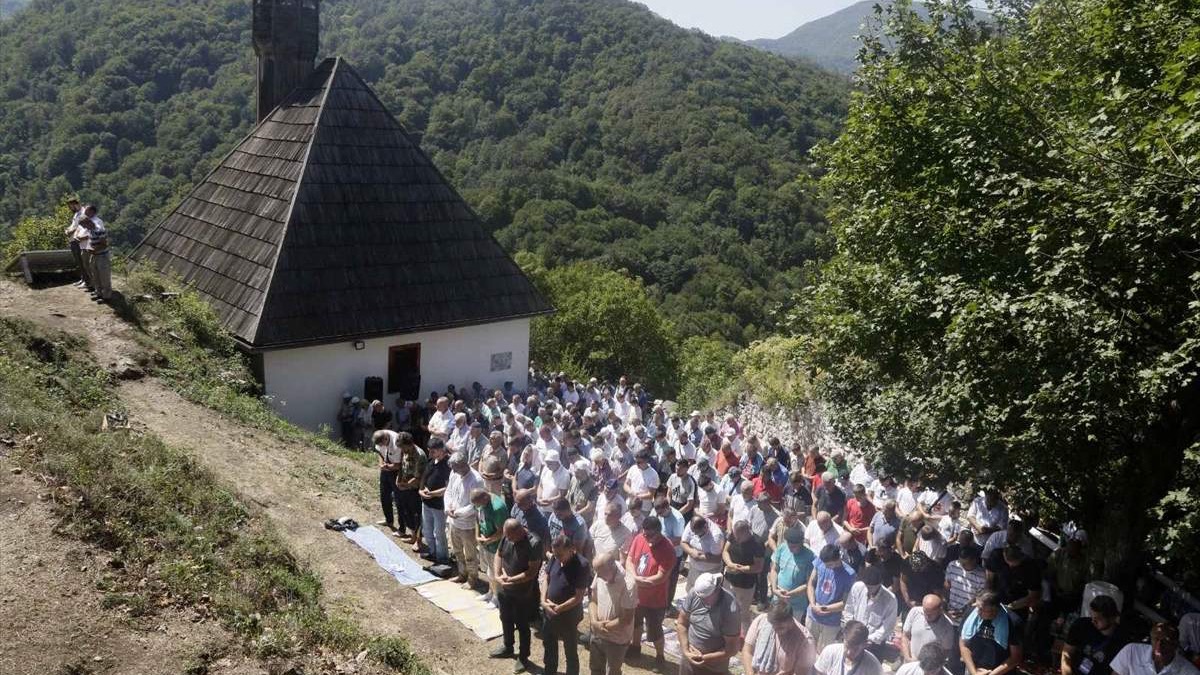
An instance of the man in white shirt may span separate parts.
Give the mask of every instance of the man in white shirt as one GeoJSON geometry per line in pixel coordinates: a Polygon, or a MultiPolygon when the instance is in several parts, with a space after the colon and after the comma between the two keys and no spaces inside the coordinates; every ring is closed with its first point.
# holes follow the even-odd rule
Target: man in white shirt
{"type": "Polygon", "coordinates": [[[686,590],[690,593],[696,581],[701,574],[708,572],[720,573],[723,566],[722,553],[724,549],[725,539],[724,533],[714,524],[702,517],[696,515],[685,530],[681,539],[681,547],[688,556],[688,573],[686,581],[686,590]]]}
{"type": "Polygon", "coordinates": [[[843,626],[850,621],[859,621],[868,628],[868,643],[866,648],[881,661],[891,660],[895,655],[895,648],[890,645],[897,619],[897,602],[894,594],[883,585],[879,567],[869,566],[864,568],[849,592],[842,616],[843,626]]]}
{"type": "Polygon", "coordinates": [[[1151,632],[1151,644],[1131,643],[1122,648],[1109,665],[1114,675],[1199,675],[1200,671],[1179,653],[1179,632],[1175,627],[1164,623],[1159,623],[1154,626],[1151,632]]]}
{"type": "Polygon", "coordinates": [[[626,524],[622,522],[623,508],[619,503],[609,502],[602,509],[603,518],[597,518],[589,530],[597,557],[606,553],[618,555],[623,560],[628,551],[633,534],[626,524]]]}
{"type": "Polygon", "coordinates": [[[682,429],[677,435],[677,441],[675,445],[677,459],[685,459],[692,462],[697,458],[697,448],[691,441],[688,431],[682,429]]]}
{"type": "Polygon", "coordinates": [[[454,452],[465,451],[465,447],[470,430],[470,426],[467,422],[468,418],[466,414],[461,412],[454,415],[454,425],[451,431],[450,436],[446,441],[446,445],[450,452],[454,452]]]}
{"type": "Polygon", "coordinates": [[[806,545],[813,551],[814,555],[819,555],[820,551],[827,545],[836,545],[844,530],[835,523],[828,512],[820,511],[812,521],[805,527],[805,537],[806,545]]]}
{"type": "Polygon", "coordinates": [[[659,475],[650,465],[650,454],[645,451],[639,451],[635,456],[635,465],[627,472],[624,486],[625,492],[630,500],[641,500],[643,510],[648,508],[647,502],[653,499],[654,494],[660,483],[659,475]]]}
{"type": "Polygon", "coordinates": [[[878,479],[878,473],[873,467],[869,460],[865,459],[854,467],[850,474],[850,483],[853,485],[862,485],[865,487],[873,486],[878,479]]]}
{"type": "Polygon", "coordinates": [[[443,441],[447,441],[450,437],[454,427],[454,416],[449,409],[449,399],[445,397],[441,397],[436,402],[436,411],[431,415],[427,425],[430,435],[440,437],[443,441]]]}
{"type": "Polygon", "coordinates": [[[84,217],[80,202],[76,199],[69,199],[67,205],[73,217],[64,231],[75,263],[80,272],[80,279],[74,285],[79,288],[86,288],[90,291],[93,287],[82,257],[82,243],[79,237],[80,231],[79,221],[84,217]]]}
{"type": "Polygon", "coordinates": [[[922,648],[913,661],[906,663],[896,670],[896,675],[950,675],[950,671],[945,666],[947,659],[947,652],[936,644],[930,642],[922,648]]]}
{"type": "Polygon", "coordinates": [[[475,533],[475,527],[478,517],[475,507],[471,500],[472,491],[483,486],[483,480],[479,473],[470,467],[466,455],[456,452],[450,459],[449,464],[451,471],[444,498],[444,505],[446,516],[450,524],[450,544],[458,564],[458,574],[452,581],[463,584],[463,588],[472,589],[478,582],[478,563],[477,558],[478,544],[475,533]]]}
{"type": "Polygon", "coordinates": [[[908,663],[920,658],[927,646],[934,645],[943,653],[941,666],[954,654],[957,643],[957,629],[943,611],[943,601],[940,595],[928,594],[922,600],[921,607],[910,610],[904,620],[901,644],[902,658],[908,663]]]}
{"type": "Polygon", "coordinates": [[[557,451],[549,450],[543,456],[544,466],[541,470],[537,490],[537,502],[539,510],[548,518],[552,510],[552,504],[560,497],[565,497],[571,485],[571,473],[561,465],[557,451]]]}
{"type": "Polygon", "coordinates": [[[700,476],[697,480],[697,494],[698,500],[695,512],[698,515],[708,519],[722,520],[727,508],[727,497],[718,487],[711,477],[706,474],[700,476]]]}
{"type": "Polygon", "coordinates": [[[830,644],[822,650],[814,665],[814,671],[820,675],[882,675],[882,669],[879,660],[867,650],[869,631],[860,621],[849,621],[844,626],[842,632],[843,643],[830,644]]]}
{"type": "Polygon", "coordinates": [[[1006,528],[1009,520],[1009,514],[1007,506],[1001,498],[998,491],[994,489],[988,489],[974,499],[968,511],[968,520],[975,536],[976,544],[981,547],[985,546],[991,535],[1006,528]]]}

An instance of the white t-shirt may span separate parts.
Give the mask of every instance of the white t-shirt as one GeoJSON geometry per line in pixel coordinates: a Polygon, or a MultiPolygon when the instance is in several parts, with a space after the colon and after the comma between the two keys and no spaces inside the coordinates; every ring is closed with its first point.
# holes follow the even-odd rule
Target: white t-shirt
{"type": "Polygon", "coordinates": [[[704,561],[688,558],[689,569],[698,572],[717,572],[722,569],[723,561],[720,554],[724,547],[725,539],[723,532],[714,524],[710,524],[703,535],[697,535],[691,526],[685,527],[680,543],[685,543],[692,548],[717,557],[713,560],[704,561]]]}
{"type": "Polygon", "coordinates": [[[660,480],[658,474],[652,467],[648,466],[644,469],[640,469],[635,465],[629,471],[626,478],[627,491],[631,497],[648,492],[653,493],[659,485],[660,480]]]}
{"type": "Polygon", "coordinates": [[[1150,644],[1138,643],[1131,643],[1122,648],[1110,664],[1111,670],[1117,675],[1199,675],[1200,671],[1193,665],[1185,660],[1181,654],[1177,653],[1174,659],[1161,670],[1156,669],[1153,662],[1153,649],[1150,644]]]}
{"type": "Polygon", "coordinates": [[[817,520],[813,519],[808,524],[805,529],[805,538],[806,544],[811,551],[819,557],[821,549],[826,545],[831,544],[836,545],[840,537],[845,531],[836,523],[832,523],[828,531],[822,532],[817,520]]]}
{"type": "Polygon", "coordinates": [[[388,435],[388,439],[384,445],[375,445],[374,447],[377,454],[380,455],[384,462],[391,464],[396,464],[400,463],[402,456],[402,452],[397,444],[397,440],[398,436],[397,432],[386,430],[382,432],[388,435]]]}
{"type": "MultiPolygon", "coordinates": [[[[924,675],[924,672],[921,668],[919,661],[914,661],[912,662],[906,663],[899,667],[894,675],[924,675]]],[[[950,671],[943,667],[938,675],[951,675],[950,671]]]]}
{"type": "Polygon", "coordinates": [[[710,489],[706,490],[701,488],[697,490],[698,498],[698,503],[695,511],[699,515],[708,518],[718,513],[720,506],[726,503],[726,495],[713,484],[710,489]]]}
{"type": "MultiPolygon", "coordinates": [[[[998,500],[995,507],[989,509],[986,504],[986,497],[981,494],[974,499],[968,511],[968,517],[976,519],[986,527],[998,528],[1001,532],[1007,525],[1009,518],[1008,508],[1002,500],[998,500]]],[[[985,546],[990,535],[981,535],[977,533],[975,539],[978,546],[985,546]]]]}
{"type": "MultiPolygon", "coordinates": [[[[850,669],[845,666],[844,651],[843,644],[836,643],[827,646],[819,655],[814,666],[815,671],[823,675],[850,675],[850,669]]],[[[859,662],[853,669],[853,675],[882,675],[882,668],[877,658],[869,652],[863,651],[859,662]]]]}

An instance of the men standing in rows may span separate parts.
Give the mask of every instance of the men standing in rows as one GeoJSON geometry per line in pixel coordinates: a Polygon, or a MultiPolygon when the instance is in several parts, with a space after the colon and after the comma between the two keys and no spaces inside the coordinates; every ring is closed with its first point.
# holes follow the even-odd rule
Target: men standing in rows
{"type": "MultiPolygon", "coordinates": [[[[966,667],[966,675],[1006,675],[1016,669],[1023,660],[1023,653],[1017,633],[1019,628],[1002,604],[997,594],[992,591],[982,591],[976,601],[975,608],[963,622],[959,643],[960,655],[966,667]]],[[[1141,675],[1133,673],[1122,673],[1119,675],[1141,675]]]]}
{"type": "MultiPolygon", "coordinates": [[[[1077,618],[1069,627],[1061,655],[1060,675],[1108,675],[1112,672],[1110,667],[1116,656],[1130,640],[1120,623],[1120,612],[1114,600],[1107,595],[1098,595],[1089,602],[1090,616],[1077,618]]],[[[1155,672],[1161,672],[1156,667],[1155,672]]]]}
{"type": "Polygon", "coordinates": [[[976,545],[982,548],[987,542],[991,535],[1007,527],[1009,516],[1008,508],[996,489],[987,489],[973,500],[968,510],[968,521],[975,537],[976,545]]]}
{"type": "Polygon", "coordinates": [[[1111,672],[1115,675],[1197,675],[1200,670],[1184,658],[1179,647],[1179,632],[1175,627],[1164,623],[1158,623],[1151,629],[1151,644],[1135,643],[1128,644],[1120,650],[1110,664],[1111,672]]]}
{"type": "Polygon", "coordinates": [[[396,479],[402,463],[402,452],[396,441],[398,433],[387,430],[380,430],[373,434],[372,440],[377,456],[379,471],[379,496],[384,519],[378,523],[399,534],[405,529],[403,523],[397,528],[396,513],[402,509],[396,479]]]}
{"type": "Polygon", "coordinates": [[[591,640],[589,645],[590,675],[621,675],[625,656],[629,646],[638,636],[634,636],[634,621],[637,608],[637,592],[632,577],[627,575],[622,564],[623,553],[613,550],[598,553],[593,562],[594,578],[589,593],[589,612],[591,640]]]}
{"type": "Polygon", "coordinates": [[[703,517],[694,516],[681,539],[681,546],[688,559],[688,572],[685,589],[690,592],[701,574],[710,573],[720,574],[723,564],[722,555],[725,544],[725,538],[722,531],[703,517]]]}
{"type": "Polygon", "coordinates": [[[475,509],[477,518],[475,534],[479,549],[478,556],[480,571],[489,578],[489,590],[483,600],[494,607],[498,607],[496,596],[498,585],[493,570],[493,562],[503,536],[503,526],[508,517],[508,509],[502,497],[483,488],[475,488],[471,494],[471,502],[475,509]]]}
{"type": "Polygon", "coordinates": [[[433,437],[428,444],[429,459],[426,464],[418,494],[422,501],[422,531],[428,551],[427,555],[436,562],[445,563],[449,561],[449,551],[446,539],[446,518],[444,500],[451,472],[445,457],[445,445],[441,438],[433,437]]]}
{"type": "Polygon", "coordinates": [[[819,655],[814,666],[814,673],[821,675],[882,675],[882,667],[877,658],[866,649],[868,642],[868,630],[861,622],[849,621],[842,631],[842,643],[832,643],[819,650],[819,655]]]}
{"type": "Polygon", "coordinates": [[[735,599],[732,594],[723,588],[722,577],[715,573],[706,573],[698,577],[694,588],[689,592],[677,617],[677,632],[681,654],[679,675],[721,675],[729,673],[729,661],[737,653],[741,631],[735,599]]]}
{"type": "Polygon", "coordinates": [[[628,553],[633,534],[630,530],[622,521],[622,509],[620,504],[616,502],[607,502],[603,508],[602,517],[597,519],[589,531],[597,557],[609,553],[614,555],[617,560],[623,561],[628,553]]]}
{"type": "Polygon", "coordinates": [[[809,600],[808,615],[806,624],[813,636],[816,646],[819,651],[834,643],[842,623],[841,619],[845,604],[845,600],[855,579],[855,575],[844,567],[837,547],[829,543],[822,549],[810,575],[808,583],[808,596],[809,600]]]}
{"type": "Polygon", "coordinates": [[[759,614],[746,630],[741,653],[742,670],[747,675],[809,675],[816,659],[816,653],[811,636],[788,603],[776,603],[766,612],[759,614]]]}
{"type": "Polygon", "coordinates": [[[884,585],[878,568],[867,566],[849,591],[842,616],[843,626],[850,621],[861,622],[868,630],[868,643],[866,648],[882,662],[895,659],[894,648],[891,644],[898,613],[896,596],[884,585]]]}
{"type": "Polygon", "coordinates": [[[986,574],[980,563],[979,548],[971,544],[960,547],[957,558],[948,565],[945,575],[945,585],[949,617],[959,625],[974,608],[976,598],[986,587],[987,581],[986,574]]]}
{"type": "Polygon", "coordinates": [[[920,609],[908,612],[904,620],[901,643],[903,661],[910,662],[919,658],[926,646],[935,644],[941,651],[943,663],[957,652],[957,629],[943,611],[943,601],[940,595],[930,594],[923,598],[920,609]]]}
{"type": "Polygon", "coordinates": [[[419,552],[421,543],[422,503],[418,492],[422,486],[422,481],[427,463],[426,455],[416,444],[412,435],[407,432],[398,432],[397,443],[401,451],[401,458],[399,469],[395,474],[396,498],[399,503],[398,524],[398,533],[406,529],[408,534],[406,541],[411,544],[414,552],[419,552]]]}
{"type": "Polygon", "coordinates": [[[789,604],[796,616],[805,616],[809,605],[808,590],[809,580],[813,571],[814,553],[805,545],[803,535],[797,526],[785,531],[783,544],[776,547],[772,555],[769,584],[773,598],[776,602],[789,604]]]}
{"type": "Polygon", "coordinates": [[[522,673],[532,669],[529,659],[531,647],[531,624],[537,613],[539,595],[538,586],[538,576],[543,557],[541,540],[530,534],[516,519],[510,519],[504,523],[504,536],[493,562],[493,574],[498,586],[497,597],[503,633],[503,643],[489,655],[493,658],[511,658],[517,656],[514,673],[522,673]],[[515,641],[519,634],[519,652],[514,653],[515,641]]]}
{"type": "Polygon", "coordinates": [[[478,582],[478,563],[477,558],[478,544],[476,531],[477,515],[475,508],[471,501],[471,494],[476,489],[482,488],[482,479],[478,472],[471,468],[464,453],[460,451],[454,453],[449,462],[451,470],[444,499],[444,508],[450,524],[450,547],[457,561],[458,574],[452,581],[462,584],[463,588],[473,588],[478,582]]]}
{"type": "MultiPolygon", "coordinates": [[[[675,565],[676,558],[673,544],[663,536],[661,522],[655,515],[646,517],[641,524],[641,532],[634,537],[625,564],[627,573],[634,581],[638,590],[638,605],[635,620],[635,637],[644,630],[648,639],[655,645],[656,667],[662,669],[664,662],[664,637],[662,625],[670,599],[668,586],[671,572],[675,565]]],[[[628,656],[633,657],[640,654],[640,648],[635,643],[628,656]]]]}
{"type": "Polygon", "coordinates": [[[732,534],[726,544],[723,554],[723,560],[725,564],[725,577],[729,590],[734,596],[738,606],[739,618],[743,632],[748,628],[752,617],[750,609],[753,600],[758,577],[766,564],[766,557],[763,545],[753,535],[749,524],[744,519],[733,523],[732,534]]]}
{"type": "Polygon", "coordinates": [[[583,617],[583,601],[591,585],[591,566],[578,554],[573,539],[561,534],[552,540],[552,555],[546,568],[546,580],[541,593],[541,608],[543,613],[542,636],[544,648],[544,675],[558,675],[559,641],[563,644],[566,675],[579,675],[578,646],[578,627],[583,617]]]}

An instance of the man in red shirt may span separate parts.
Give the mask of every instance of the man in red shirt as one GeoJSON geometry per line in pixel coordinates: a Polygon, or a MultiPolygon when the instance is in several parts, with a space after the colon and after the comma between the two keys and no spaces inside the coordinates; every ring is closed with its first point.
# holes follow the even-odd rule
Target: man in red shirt
{"type": "MultiPolygon", "coordinates": [[[[768,495],[770,501],[778,508],[782,506],[784,493],[785,481],[778,480],[781,476],[778,461],[774,458],[770,458],[765,461],[763,471],[753,481],[755,496],[764,493],[768,495]]],[[[781,475],[786,479],[786,474],[781,475]]]]}
{"type": "Polygon", "coordinates": [[[638,595],[638,606],[636,611],[634,629],[635,643],[629,651],[627,660],[640,655],[640,646],[637,639],[644,627],[647,637],[655,646],[657,667],[661,670],[664,664],[664,645],[663,622],[669,602],[669,587],[670,575],[675,563],[674,545],[662,533],[662,525],[657,516],[650,515],[642,522],[641,531],[632,541],[626,561],[626,573],[634,580],[638,595]]]}
{"type": "Polygon", "coordinates": [[[851,533],[857,541],[863,544],[867,544],[867,532],[876,513],[876,508],[867,496],[865,487],[861,484],[855,484],[853,492],[853,498],[847,501],[846,512],[845,529],[851,533]]]}

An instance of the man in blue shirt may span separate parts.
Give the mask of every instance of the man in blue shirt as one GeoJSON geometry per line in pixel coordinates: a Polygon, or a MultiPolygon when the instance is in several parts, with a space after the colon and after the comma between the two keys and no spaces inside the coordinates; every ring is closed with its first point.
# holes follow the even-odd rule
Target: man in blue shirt
{"type": "Polygon", "coordinates": [[[672,542],[675,554],[675,565],[670,575],[668,589],[668,599],[669,605],[674,606],[675,593],[682,563],[683,553],[681,542],[684,529],[687,525],[680,511],[671,506],[666,496],[660,496],[654,499],[654,513],[662,523],[662,536],[672,542]]]}
{"type": "Polygon", "coordinates": [[[843,564],[837,546],[828,543],[820,551],[819,559],[814,565],[808,581],[809,606],[806,624],[812,635],[818,654],[827,646],[836,642],[841,625],[841,620],[846,598],[855,580],[855,574],[843,564]]]}
{"type": "Polygon", "coordinates": [[[777,547],[771,559],[771,571],[769,587],[774,598],[788,602],[796,616],[805,616],[808,606],[808,582],[813,570],[814,553],[805,545],[804,531],[798,527],[792,527],[787,530],[784,536],[786,545],[777,547]]]}

